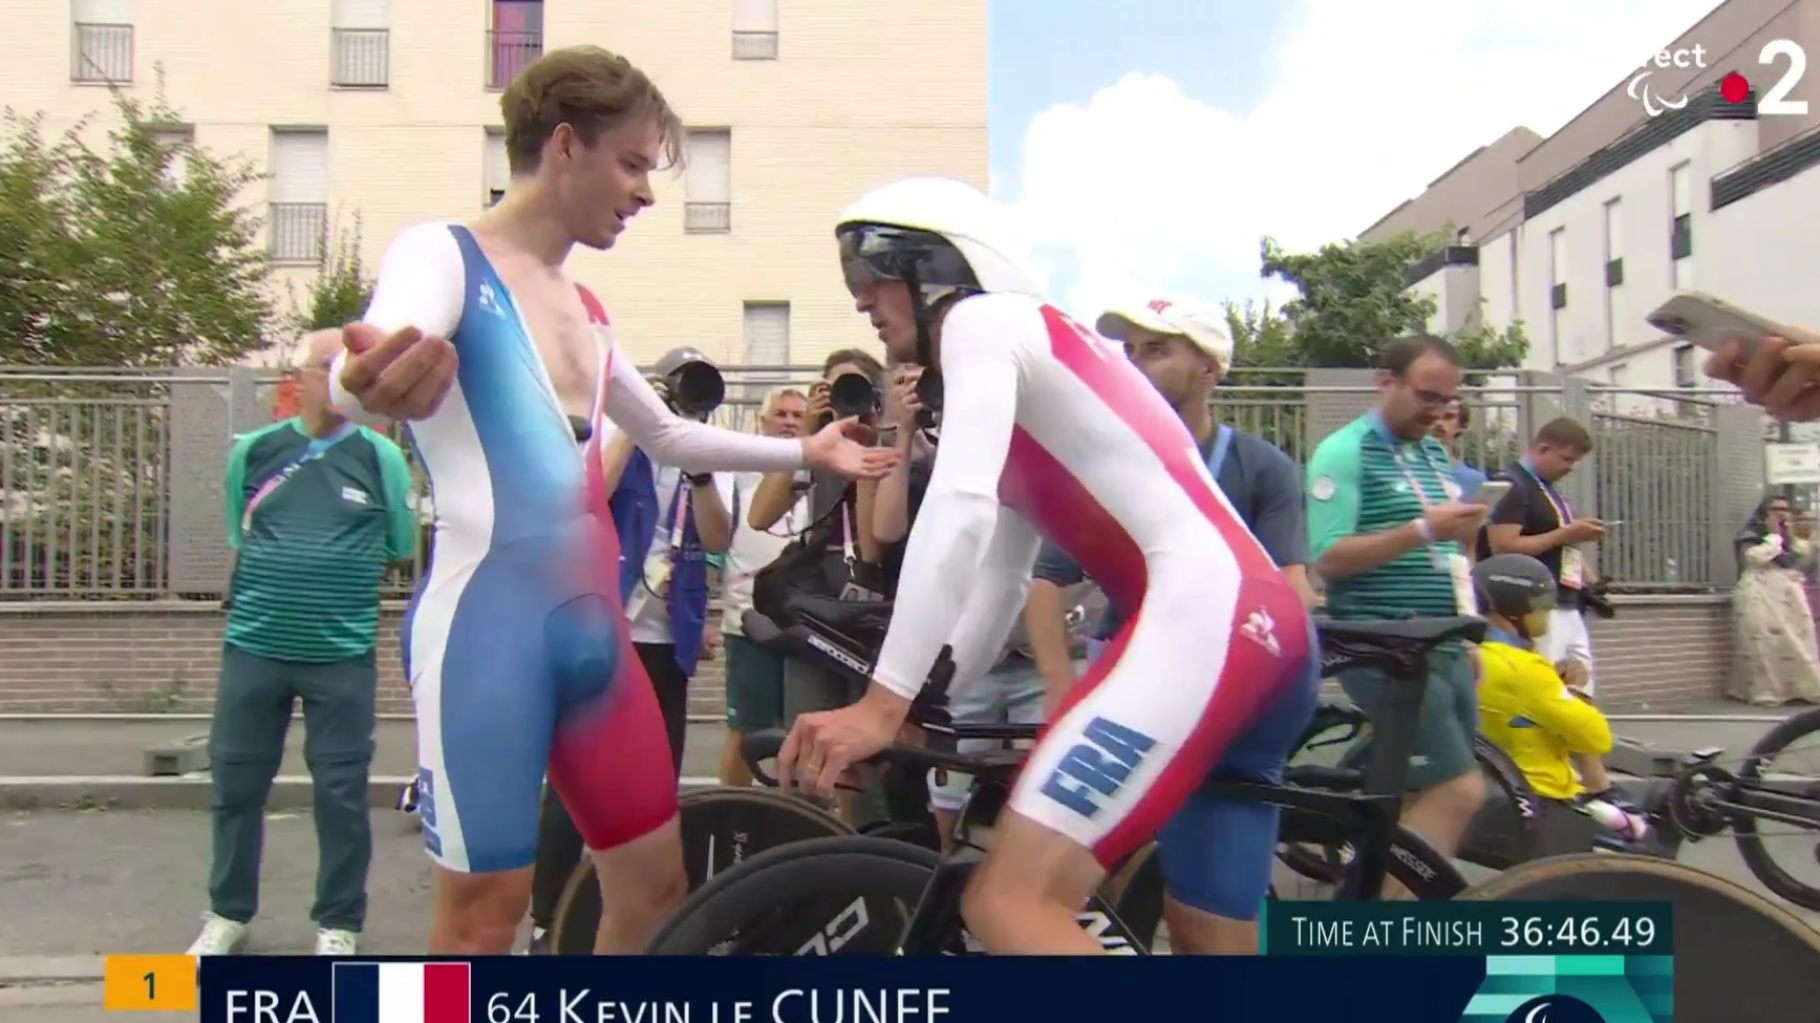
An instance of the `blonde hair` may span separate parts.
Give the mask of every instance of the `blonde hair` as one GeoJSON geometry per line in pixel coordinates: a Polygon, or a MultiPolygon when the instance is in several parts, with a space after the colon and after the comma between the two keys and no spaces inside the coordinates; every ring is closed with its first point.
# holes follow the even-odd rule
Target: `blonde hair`
{"type": "Polygon", "coordinates": [[[793,386],[784,386],[775,389],[768,393],[763,402],[760,413],[761,421],[772,414],[781,400],[788,397],[794,397],[807,402],[807,397],[803,391],[793,386]]]}

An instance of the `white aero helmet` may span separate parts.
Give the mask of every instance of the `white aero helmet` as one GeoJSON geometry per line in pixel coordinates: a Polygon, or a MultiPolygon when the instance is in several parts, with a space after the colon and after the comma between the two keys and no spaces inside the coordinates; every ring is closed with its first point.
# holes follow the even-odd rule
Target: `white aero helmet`
{"type": "Polygon", "coordinates": [[[1008,211],[971,185],[950,178],[922,177],[901,180],[868,192],[844,211],[836,227],[843,267],[850,284],[882,279],[903,280],[922,298],[931,299],[950,292],[1019,293],[1041,297],[1041,290],[1027,265],[1027,248],[1008,211]]]}

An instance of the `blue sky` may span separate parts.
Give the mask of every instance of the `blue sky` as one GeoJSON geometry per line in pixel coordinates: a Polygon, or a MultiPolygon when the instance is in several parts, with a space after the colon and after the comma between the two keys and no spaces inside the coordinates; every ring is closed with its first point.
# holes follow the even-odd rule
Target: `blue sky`
{"type": "Polygon", "coordinates": [[[989,0],[991,162],[994,194],[1020,213],[1059,304],[1085,319],[1113,301],[1171,293],[1214,301],[1281,297],[1257,276],[1259,238],[1266,233],[1299,250],[1354,235],[1472,151],[1518,124],[1551,133],[1714,7],[1712,0],[1329,0],[989,0]]]}

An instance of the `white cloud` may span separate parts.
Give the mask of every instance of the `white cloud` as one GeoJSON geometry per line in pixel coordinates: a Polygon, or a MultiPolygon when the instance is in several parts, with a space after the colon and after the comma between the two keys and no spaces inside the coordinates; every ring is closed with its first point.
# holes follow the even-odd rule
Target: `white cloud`
{"type": "Polygon", "coordinates": [[[1268,233],[1293,249],[1309,248],[1359,232],[1473,150],[1521,123],[1545,134],[1555,131],[1709,11],[1712,0],[1303,0],[1276,54],[1261,100],[1249,111],[1223,110],[1218,97],[1187,95],[1168,77],[1133,73],[1097,92],[1086,105],[1059,104],[1034,117],[1025,136],[1013,200],[1048,260],[1071,269],[1075,285],[1058,299],[1082,316],[1133,287],[1209,290],[1208,299],[1262,297],[1269,291],[1257,277],[1258,239],[1268,233]]]}

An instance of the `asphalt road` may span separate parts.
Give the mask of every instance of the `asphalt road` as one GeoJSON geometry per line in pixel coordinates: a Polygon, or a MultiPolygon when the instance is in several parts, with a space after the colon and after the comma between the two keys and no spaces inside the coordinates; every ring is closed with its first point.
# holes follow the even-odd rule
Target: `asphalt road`
{"type": "MultiPolygon", "coordinates": [[[[206,813],[190,810],[60,809],[8,811],[0,820],[0,1019],[9,1023],[103,1023],[98,985],[80,979],[96,967],[87,957],[124,952],[181,952],[193,937],[204,905],[209,855],[206,813]],[[59,970],[76,978],[64,983],[21,983],[19,978],[55,975],[59,970]]],[[[371,905],[364,950],[378,954],[420,953],[428,926],[430,873],[415,828],[403,814],[375,811],[376,849],[369,886],[371,905]]],[[[250,951],[264,954],[308,953],[314,937],[308,917],[316,858],[313,828],[306,812],[279,812],[268,815],[262,910],[254,926],[250,951]]],[[[1723,745],[1742,752],[1767,725],[1668,722],[1624,724],[1623,731],[1666,745],[1723,745]]],[[[1687,846],[1681,860],[1762,892],[1726,838],[1687,846]]],[[[719,730],[708,727],[691,730],[690,770],[710,773],[719,730]]],[[[0,759],[16,773],[28,748],[0,741],[0,759]]],[[[44,743],[40,750],[64,772],[71,748],[44,743]]],[[[101,766],[126,772],[130,758],[118,751],[101,766]]],[[[136,1017],[148,1023],[193,1018],[184,1014],[147,1014],[136,1017]]],[[[1285,896],[1319,897],[1284,883],[1285,896]]],[[[1820,914],[1802,912],[1801,917],[1820,929],[1820,914]]],[[[1,741],[17,730],[9,725],[0,730],[1,741]]],[[[1820,884],[1820,870],[1807,878],[1820,884]]]]}

